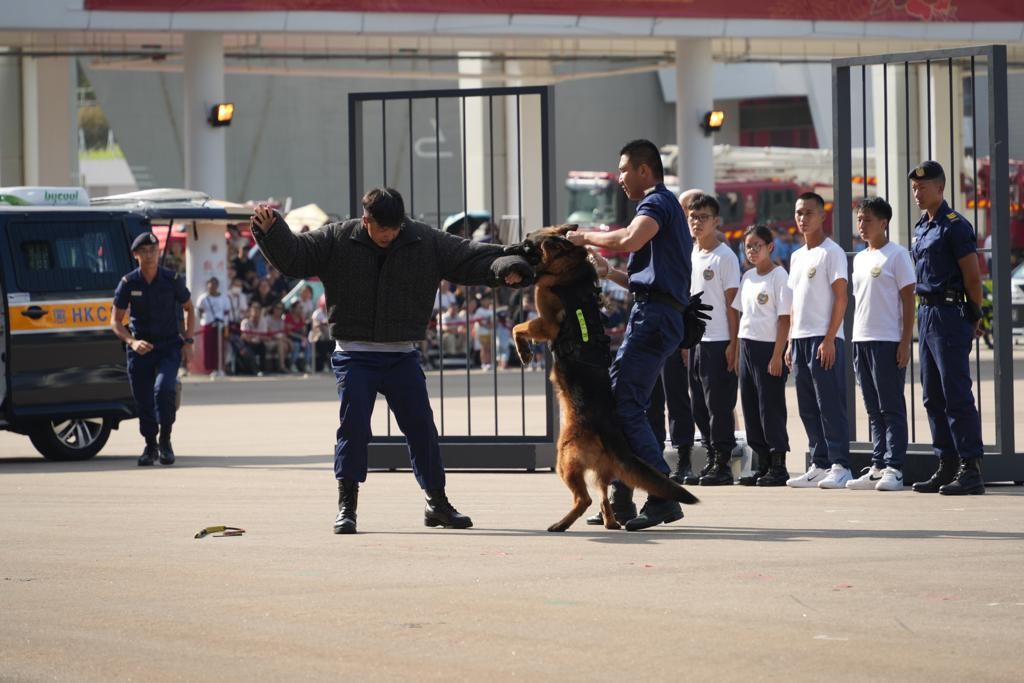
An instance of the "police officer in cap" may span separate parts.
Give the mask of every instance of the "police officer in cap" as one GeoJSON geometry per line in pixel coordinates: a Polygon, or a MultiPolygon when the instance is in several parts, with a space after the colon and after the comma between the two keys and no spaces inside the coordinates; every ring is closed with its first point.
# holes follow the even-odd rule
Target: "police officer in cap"
{"type": "Polygon", "coordinates": [[[177,372],[183,357],[191,362],[193,350],[194,311],[189,292],[181,275],[159,265],[160,250],[157,238],[151,233],[144,233],[135,239],[130,249],[139,267],[124,276],[115,290],[111,326],[115,334],[127,347],[127,368],[133,395],[138,407],[140,431],[146,442],[144,451],[138,460],[138,466],[150,466],[157,460],[163,465],[173,465],[175,457],[171,443],[171,431],[176,411],[177,372]],[[123,323],[126,313],[130,316],[129,327],[123,323]],[[183,311],[184,325],[182,333],[182,314],[178,311],[183,311]]]}
{"type": "Polygon", "coordinates": [[[981,315],[982,292],[974,229],[962,215],[952,210],[943,198],[945,175],[940,164],[929,159],[908,173],[915,201],[924,211],[916,225],[912,253],[915,262],[917,282],[920,368],[923,399],[930,425],[934,451],[939,458],[938,470],[927,481],[914,483],[914,491],[950,495],[981,494],[985,492],[980,466],[983,450],[979,416],[975,407],[969,368],[969,356],[972,342],[978,332],[981,315]]]}

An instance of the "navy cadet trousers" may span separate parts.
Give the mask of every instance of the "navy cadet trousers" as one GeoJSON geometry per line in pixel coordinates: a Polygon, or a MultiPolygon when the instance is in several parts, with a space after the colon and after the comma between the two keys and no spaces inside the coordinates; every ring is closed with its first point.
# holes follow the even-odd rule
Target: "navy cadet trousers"
{"type": "Polygon", "coordinates": [[[138,408],[140,433],[147,439],[156,437],[161,427],[168,429],[175,422],[176,408],[177,373],[181,363],[181,344],[180,340],[154,344],[154,349],[143,355],[127,349],[127,368],[132,394],[138,408]]]}
{"type": "Polygon", "coordinates": [[[872,462],[877,468],[891,467],[902,470],[905,460],[908,441],[908,428],[904,388],[906,369],[897,367],[898,342],[886,341],[854,342],[854,364],[868,417],[873,446],[872,462]]]}
{"type": "Polygon", "coordinates": [[[711,342],[701,342],[690,351],[689,383],[691,392],[693,417],[702,437],[702,443],[720,453],[731,454],[736,445],[734,412],[737,398],[738,376],[727,369],[725,350],[728,344],[727,340],[711,342]]]}
{"type": "Polygon", "coordinates": [[[850,468],[849,443],[849,431],[846,404],[845,349],[843,340],[835,339],[835,363],[829,370],[824,369],[816,355],[823,336],[792,339],[792,369],[797,395],[799,413],[808,438],[808,444],[812,462],[822,468],[827,468],[832,464],[838,464],[850,468]]]}
{"type": "Polygon", "coordinates": [[[652,301],[636,302],[631,311],[624,339],[611,366],[610,373],[618,416],[626,438],[634,453],[666,475],[671,471],[663,457],[664,441],[659,443],[648,420],[647,413],[653,388],[670,353],[677,353],[683,334],[683,314],[669,305],[652,301]]]}
{"type": "Polygon", "coordinates": [[[694,445],[695,430],[688,385],[687,368],[682,359],[680,351],[676,350],[667,358],[661,374],[656,380],[655,388],[652,392],[650,405],[647,412],[656,437],[661,442],[665,442],[665,413],[667,407],[668,417],[668,438],[674,448],[690,448],[694,445]]]}
{"type": "Polygon", "coordinates": [[[968,322],[959,306],[943,306],[921,305],[918,310],[920,370],[923,402],[927,413],[932,434],[934,452],[938,456],[958,456],[965,459],[981,457],[983,453],[980,423],[973,396],[969,364],[971,346],[974,337],[972,324],[968,322]]]}
{"type": "Polygon", "coordinates": [[[785,388],[788,375],[788,370],[783,362],[781,376],[773,376],[768,373],[768,365],[774,351],[775,342],[740,339],[739,380],[741,403],[743,412],[747,443],[758,457],[758,466],[764,469],[765,457],[773,453],[785,455],[789,450],[785,388]]]}
{"type": "Polygon", "coordinates": [[[335,351],[331,358],[340,403],[339,420],[335,450],[335,479],[365,482],[368,465],[368,444],[371,437],[371,418],[377,394],[382,393],[393,413],[399,428],[406,438],[414,476],[423,490],[445,487],[445,476],[436,428],[418,350],[406,353],[348,352],[335,351]]]}

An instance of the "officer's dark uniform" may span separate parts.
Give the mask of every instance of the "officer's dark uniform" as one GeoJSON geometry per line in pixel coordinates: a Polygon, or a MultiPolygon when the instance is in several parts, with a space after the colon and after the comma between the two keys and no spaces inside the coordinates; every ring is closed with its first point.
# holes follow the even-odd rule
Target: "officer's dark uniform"
{"type": "MultiPolygon", "coordinates": [[[[946,473],[930,486],[915,483],[914,490],[930,492],[953,479],[958,455],[962,461],[973,461],[975,467],[983,452],[980,423],[973,396],[968,357],[974,337],[974,320],[971,307],[966,301],[965,288],[958,260],[976,252],[976,234],[969,222],[944,201],[932,220],[925,212],[915,226],[914,243],[911,252],[915,262],[917,280],[920,371],[923,398],[932,434],[934,452],[940,459],[940,472],[946,473]]],[[[909,178],[924,180],[944,177],[941,166],[933,161],[927,161],[911,171],[909,178]]]]}
{"type": "MultiPolygon", "coordinates": [[[[180,306],[190,300],[190,293],[182,276],[169,269],[159,267],[153,282],[146,282],[139,267],[125,275],[114,292],[114,308],[129,309],[129,328],[134,338],[147,341],[154,346],[147,354],[139,354],[129,348],[127,352],[127,368],[133,396],[138,406],[140,431],[150,447],[160,433],[161,443],[168,443],[176,411],[177,371],[181,364],[183,340],[179,331],[180,306]]],[[[132,243],[132,252],[142,246],[158,243],[153,233],[143,233],[132,243]]]]}

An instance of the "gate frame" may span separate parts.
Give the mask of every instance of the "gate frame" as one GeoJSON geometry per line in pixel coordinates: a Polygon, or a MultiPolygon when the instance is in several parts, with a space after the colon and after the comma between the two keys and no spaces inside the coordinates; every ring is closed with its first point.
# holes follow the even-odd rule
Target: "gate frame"
{"type": "MultiPolygon", "coordinates": [[[[467,89],[450,89],[358,92],[348,94],[349,189],[351,217],[361,215],[358,175],[364,165],[363,105],[370,102],[380,102],[383,109],[388,101],[406,100],[411,104],[413,100],[466,99],[480,97],[540,96],[541,133],[540,137],[542,205],[541,210],[543,225],[551,225],[552,201],[555,193],[553,155],[550,151],[552,134],[555,122],[553,86],[522,86],[467,89]]],[[[542,468],[554,469],[556,459],[555,442],[558,434],[559,410],[550,381],[545,374],[546,432],[545,437],[500,435],[438,435],[446,468],[495,469],[524,469],[531,471],[542,468]]],[[[410,466],[405,437],[401,435],[372,436],[368,449],[369,468],[393,470],[410,466]]],[[[439,212],[437,229],[441,229],[439,212]]],[[[465,148],[465,139],[459,141],[465,148]]]]}
{"type": "MultiPolygon", "coordinates": [[[[851,67],[886,66],[896,63],[926,63],[981,56],[986,60],[988,83],[988,123],[991,191],[992,269],[994,316],[993,329],[995,344],[993,365],[994,399],[996,414],[996,442],[994,446],[985,446],[985,480],[1021,482],[1024,478],[1024,454],[1016,453],[1014,439],[1012,330],[1010,299],[1009,235],[995,227],[1009,223],[1009,149],[1007,82],[1007,49],[1005,45],[984,46],[847,58],[832,60],[834,171],[834,207],[852,207],[852,174],[851,67]]],[[[908,447],[906,481],[926,479],[934,468],[934,456],[931,444],[913,443],[908,447]]],[[[833,233],[845,251],[852,245],[853,225],[852,211],[833,211],[833,233]]],[[[854,466],[866,465],[871,453],[871,444],[851,440],[851,459],[857,461],[854,466]]],[[[856,391],[851,360],[847,367],[847,406],[849,415],[855,415],[856,391]]],[[[848,305],[845,326],[848,338],[852,328],[853,307],[848,305]]],[[[856,438],[855,424],[851,419],[851,437],[856,438]]],[[[980,395],[980,373],[974,384],[980,395]]],[[[974,158],[978,159],[978,149],[973,149],[974,158]]]]}

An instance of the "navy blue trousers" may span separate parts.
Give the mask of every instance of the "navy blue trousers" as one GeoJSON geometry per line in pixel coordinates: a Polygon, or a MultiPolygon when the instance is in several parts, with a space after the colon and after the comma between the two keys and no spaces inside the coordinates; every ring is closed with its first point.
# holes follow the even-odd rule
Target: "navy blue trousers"
{"type": "Polygon", "coordinates": [[[658,442],[647,416],[652,391],[669,355],[676,352],[683,335],[683,314],[667,304],[646,301],[636,303],[631,310],[624,338],[610,369],[610,374],[617,412],[624,434],[635,454],[666,475],[671,471],[663,458],[664,440],[658,442]]]}
{"type": "Polygon", "coordinates": [[[898,342],[884,341],[854,342],[854,364],[868,417],[873,447],[872,462],[876,467],[883,468],[887,466],[902,469],[905,461],[908,441],[908,425],[904,389],[906,369],[897,367],[898,342]]]}
{"type": "Polygon", "coordinates": [[[973,327],[966,319],[959,307],[922,305],[918,309],[920,371],[923,401],[928,417],[932,435],[934,453],[938,456],[958,456],[965,459],[981,457],[983,453],[980,422],[973,395],[969,364],[971,347],[974,338],[973,327]]]}
{"type": "Polygon", "coordinates": [[[690,350],[690,360],[689,383],[691,395],[693,417],[705,447],[711,446],[718,452],[731,453],[736,445],[734,412],[737,398],[738,376],[727,369],[725,353],[728,341],[702,342],[690,350]]]}
{"type": "Polygon", "coordinates": [[[168,432],[176,417],[176,405],[177,373],[181,363],[181,347],[179,343],[156,345],[150,352],[141,355],[128,348],[127,353],[127,368],[132,394],[138,408],[140,433],[147,439],[155,438],[162,427],[168,432]]]}
{"type": "Polygon", "coordinates": [[[754,340],[740,339],[739,388],[747,443],[759,458],[758,465],[763,468],[766,456],[772,453],[786,454],[789,450],[785,388],[789,371],[783,362],[781,376],[776,377],[768,374],[768,366],[776,343],[754,340]]]}
{"type": "Polygon", "coordinates": [[[398,426],[406,438],[414,476],[422,489],[436,489],[445,487],[445,475],[436,428],[418,350],[406,353],[346,352],[335,351],[331,358],[340,404],[335,455],[335,478],[365,482],[368,466],[368,444],[372,435],[371,418],[377,394],[383,395],[394,414],[398,426]]]}
{"type": "Polygon", "coordinates": [[[659,441],[664,442],[666,437],[665,414],[667,407],[668,419],[668,438],[675,449],[692,447],[695,435],[695,429],[688,386],[687,367],[683,362],[680,351],[678,350],[669,355],[652,392],[648,415],[653,430],[659,441]]]}
{"type": "Polygon", "coordinates": [[[816,356],[817,350],[824,337],[792,339],[792,370],[796,388],[799,413],[807,435],[810,454],[813,463],[824,469],[835,463],[850,468],[849,445],[849,430],[846,404],[845,349],[844,340],[835,339],[835,364],[828,370],[824,369],[816,356]]]}

